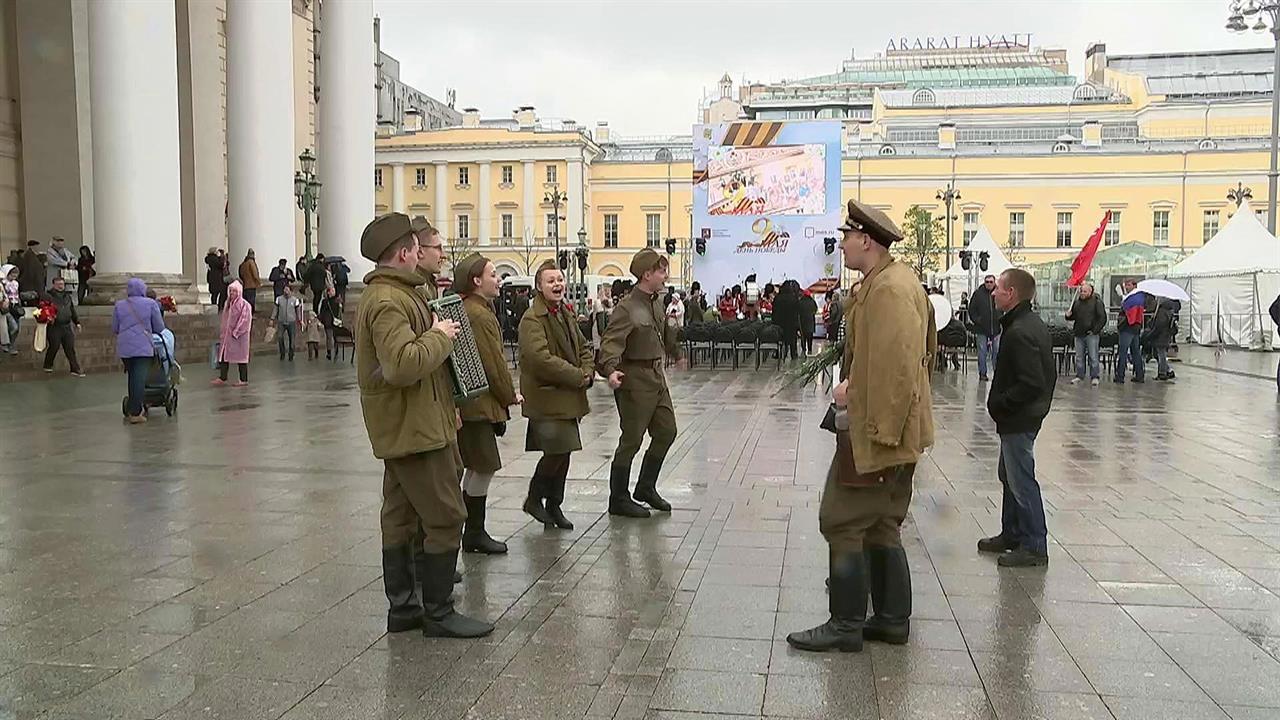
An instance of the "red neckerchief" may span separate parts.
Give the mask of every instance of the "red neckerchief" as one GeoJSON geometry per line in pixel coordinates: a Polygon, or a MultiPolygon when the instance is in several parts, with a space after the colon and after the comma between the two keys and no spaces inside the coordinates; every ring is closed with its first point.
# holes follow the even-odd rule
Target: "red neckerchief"
{"type": "Polygon", "coordinates": [[[547,308],[549,313],[554,316],[558,316],[559,304],[553,305],[548,304],[547,308]]]}

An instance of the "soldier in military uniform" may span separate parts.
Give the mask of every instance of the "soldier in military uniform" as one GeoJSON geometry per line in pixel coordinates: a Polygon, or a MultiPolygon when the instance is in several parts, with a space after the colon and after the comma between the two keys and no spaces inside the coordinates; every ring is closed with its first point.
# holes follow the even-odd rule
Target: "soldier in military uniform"
{"type": "Polygon", "coordinates": [[[811,651],[861,651],[864,640],[901,644],[908,642],[911,593],[909,568],[899,531],[909,509],[915,465],[921,453],[933,443],[930,372],[936,348],[936,330],[931,306],[914,271],[891,257],[888,247],[903,236],[893,222],[878,210],[850,200],[841,246],[845,268],[861,271],[864,279],[845,310],[845,341],[840,382],[835,389],[834,429],[837,443],[819,508],[820,529],[829,546],[830,620],[816,628],[787,635],[789,645],[811,651]],[[867,620],[868,592],[874,616],[867,620]]]}
{"type": "Polygon", "coordinates": [[[492,633],[494,625],[457,614],[450,597],[466,512],[457,479],[459,473],[456,448],[457,412],[453,404],[451,382],[445,363],[460,327],[453,320],[436,320],[417,288],[424,279],[415,271],[421,254],[416,227],[404,213],[391,213],[378,217],[367,226],[361,238],[361,254],[378,266],[364,277],[365,288],[356,317],[356,362],[363,417],[374,454],[385,462],[381,516],[384,586],[389,603],[388,632],[400,632],[420,627],[425,635],[435,637],[479,637],[492,633]],[[420,541],[415,531],[420,526],[427,530],[420,541]],[[421,582],[421,602],[414,581],[421,582]]]}
{"type": "Polygon", "coordinates": [[[586,391],[594,380],[593,354],[568,306],[564,303],[565,277],[554,261],[548,260],[538,267],[535,277],[536,294],[528,311],[524,313],[519,326],[519,364],[521,392],[525,398],[521,413],[529,419],[525,450],[543,452],[530,481],[528,495],[521,509],[545,525],[570,531],[574,526],[561,511],[571,453],[582,449],[578,422],[590,411],[586,391]]]}
{"type": "Polygon", "coordinates": [[[507,545],[492,538],[485,529],[486,497],[492,479],[502,465],[497,442],[499,431],[504,432],[509,415],[508,408],[523,399],[514,391],[514,383],[502,352],[501,330],[492,304],[499,294],[500,283],[493,263],[478,253],[471,253],[454,267],[452,288],[464,298],[463,305],[470,323],[488,384],[488,390],[480,395],[462,402],[459,408],[463,422],[458,434],[458,446],[465,470],[462,482],[467,515],[462,541],[463,551],[487,554],[507,553],[507,545]]]}
{"type": "Polygon", "coordinates": [[[609,514],[630,517],[649,517],[650,512],[639,503],[646,503],[655,510],[669,513],[671,506],[656,491],[656,482],[666,455],[676,436],[677,430],[673,406],[663,367],[668,334],[676,331],[667,325],[659,294],[665,289],[669,271],[669,260],[649,247],[635,253],[629,269],[638,280],[632,291],[619,301],[611,314],[602,339],[598,369],[615,392],[622,434],[610,468],[609,514]],[[650,437],[650,445],[643,458],[634,494],[629,493],[631,465],[642,444],[646,431],[650,437]]]}

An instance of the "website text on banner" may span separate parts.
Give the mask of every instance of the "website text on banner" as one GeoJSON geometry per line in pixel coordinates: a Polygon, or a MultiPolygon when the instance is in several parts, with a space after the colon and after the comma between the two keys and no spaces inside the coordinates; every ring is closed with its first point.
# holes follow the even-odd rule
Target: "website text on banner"
{"type": "Polygon", "coordinates": [[[693,139],[693,237],[705,240],[705,253],[694,255],[694,277],[707,292],[715,293],[742,282],[747,275],[756,274],[760,285],[794,278],[804,287],[823,278],[840,276],[839,252],[826,253],[824,238],[838,238],[842,212],[841,183],[842,127],[840,121],[808,121],[804,122],[740,122],[694,126],[693,139]]]}

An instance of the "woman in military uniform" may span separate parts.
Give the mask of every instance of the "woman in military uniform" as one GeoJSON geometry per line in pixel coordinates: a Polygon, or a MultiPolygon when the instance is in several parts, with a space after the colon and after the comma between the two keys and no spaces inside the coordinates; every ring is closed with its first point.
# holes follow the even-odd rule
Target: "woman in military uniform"
{"type": "Polygon", "coordinates": [[[535,278],[537,293],[519,325],[520,388],[524,398],[522,413],[529,419],[525,450],[543,452],[531,479],[523,510],[543,524],[571,530],[574,526],[561,511],[571,453],[582,448],[578,423],[589,411],[586,389],[591,385],[594,375],[592,351],[582,334],[572,311],[563,301],[565,286],[564,276],[552,260],[539,265],[535,278]]]}
{"type": "Polygon", "coordinates": [[[452,287],[462,297],[488,383],[488,391],[459,405],[463,425],[458,433],[458,443],[463,466],[463,498],[468,514],[461,543],[463,551],[487,554],[507,553],[507,545],[492,538],[485,529],[486,496],[492,479],[502,465],[496,438],[505,428],[509,415],[508,408],[520,401],[502,351],[501,332],[492,304],[499,294],[500,282],[493,263],[478,253],[472,253],[455,266],[452,287]]]}

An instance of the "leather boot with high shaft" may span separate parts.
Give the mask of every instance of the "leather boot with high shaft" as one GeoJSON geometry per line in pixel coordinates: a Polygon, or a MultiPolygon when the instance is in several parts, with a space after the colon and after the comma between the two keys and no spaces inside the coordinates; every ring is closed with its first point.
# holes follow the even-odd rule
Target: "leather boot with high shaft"
{"type": "Polygon", "coordinates": [[[464,528],[461,544],[464,551],[473,553],[490,554],[505,554],[508,550],[506,543],[495,540],[487,532],[485,528],[486,502],[487,498],[483,496],[470,496],[464,492],[463,496],[468,515],[464,528]]]}
{"type": "Polygon", "coordinates": [[[671,505],[659,495],[656,489],[657,478],[661,469],[661,461],[651,459],[647,454],[643,460],[633,496],[636,502],[647,504],[655,510],[662,512],[671,512],[671,505]]]}
{"type": "Polygon", "coordinates": [[[567,462],[558,470],[557,475],[547,481],[547,490],[545,504],[546,513],[556,528],[564,530],[574,530],[574,525],[561,511],[567,477],[568,466],[567,462]]]}
{"type": "Polygon", "coordinates": [[[900,547],[868,546],[865,550],[868,571],[870,592],[873,614],[864,624],[863,635],[864,640],[894,644],[907,644],[909,637],[909,619],[912,607],[911,583],[908,559],[904,550],[900,547]]]}
{"type": "Polygon", "coordinates": [[[546,480],[536,470],[529,483],[529,491],[522,507],[523,511],[545,526],[555,523],[547,513],[544,506],[544,499],[546,495],[546,480]]]}
{"type": "Polygon", "coordinates": [[[638,518],[650,518],[650,512],[632,499],[629,490],[629,468],[622,468],[615,466],[611,466],[610,475],[610,497],[608,511],[609,515],[638,518]]]}
{"type": "Polygon", "coordinates": [[[424,614],[422,624],[423,635],[429,637],[473,638],[486,636],[494,631],[494,625],[465,616],[455,611],[452,599],[452,577],[455,572],[458,553],[456,549],[445,553],[423,554],[423,565],[426,571],[422,586],[424,614]]]}
{"type": "MultiPolygon", "coordinates": [[[[414,562],[415,574],[420,596],[426,595],[421,590],[424,578],[426,577],[427,569],[425,565],[425,557],[423,549],[423,539],[420,535],[415,541],[414,562]]],[[[463,578],[461,573],[455,569],[452,580],[454,584],[461,583],[463,578]]]]}
{"type": "Polygon", "coordinates": [[[859,652],[863,649],[863,626],[866,616],[868,592],[866,560],[861,550],[854,552],[837,553],[831,550],[830,561],[830,573],[831,583],[829,601],[830,619],[825,623],[809,630],[789,634],[786,639],[791,646],[801,650],[824,652],[828,651],[859,652]]]}
{"type": "Polygon", "coordinates": [[[387,631],[393,633],[402,632],[420,628],[423,620],[423,609],[415,585],[415,565],[411,545],[406,544],[382,549],[382,559],[384,586],[389,605],[387,621],[387,631]]]}

